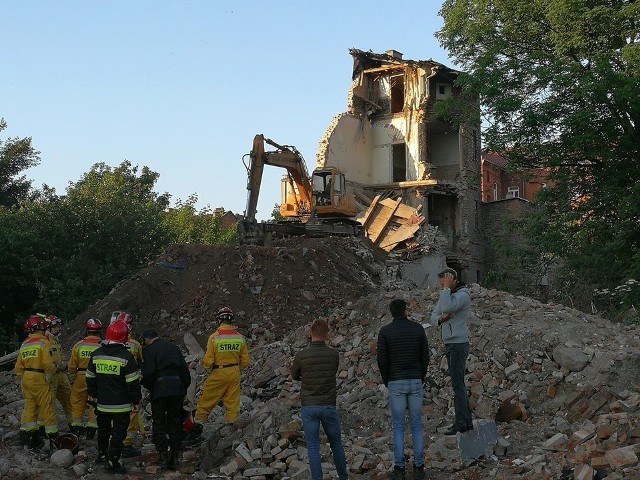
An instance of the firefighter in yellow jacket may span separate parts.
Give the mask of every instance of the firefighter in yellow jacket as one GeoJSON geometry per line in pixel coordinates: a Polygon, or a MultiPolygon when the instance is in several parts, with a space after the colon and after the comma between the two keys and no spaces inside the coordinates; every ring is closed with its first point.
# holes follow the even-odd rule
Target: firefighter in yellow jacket
{"type": "Polygon", "coordinates": [[[97,423],[95,411],[95,405],[90,405],[88,411],[88,420],[85,425],[83,421],[88,402],[88,394],[86,380],[86,372],[89,362],[91,356],[96,349],[100,347],[102,339],[102,323],[96,318],[91,318],[85,322],[86,337],[75,344],[71,351],[68,368],[68,372],[72,381],[71,394],[70,398],[72,410],[71,432],[78,435],[84,430],[88,439],[94,438],[97,430],[97,423]]]}
{"type": "Polygon", "coordinates": [[[70,398],[71,392],[71,385],[66,372],[67,369],[62,357],[62,348],[59,339],[63,323],[63,320],[54,315],[50,315],[47,317],[49,328],[47,333],[51,346],[51,353],[56,370],[53,379],[53,384],[54,396],[61,405],[68,423],[70,425],[72,421],[72,410],[70,398]]]}
{"type": "Polygon", "coordinates": [[[16,374],[21,377],[21,387],[25,403],[21,418],[20,441],[35,449],[42,447],[44,443],[38,432],[38,418],[40,417],[44,423],[45,432],[50,439],[57,437],[58,429],[56,414],[54,406],[53,378],[56,368],[51,354],[50,343],[45,333],[48,325],[47,319],[38,315],[32,315],[25,323],[24,328],[29,334],[20,347],[15,367],[16,374]]]}
{"type": "Polygon", "coordinates": [[[206,421],[210,413],[222,398],[226,412],[226,418],[229,423],[234,423],[240,411],[240,370],[248,367],[250,359],[247,343],[244,338],[230,323],[233,319],[233,313],[229,307],[223,307],[217,313],[217,319],[221,322],[217,330],[209,337],[205,356],[203,360],[203,366],[209,374],[202,387],[202,393],[197,405],[195,420],[198,426],[193,429],[197,432],[202,430],[201,422],[206,421]]]}
{"type": "MultiPolygon", "coordinates": [[[[138,408],[131,412],[130,421],[127,431],[127,435],[123,443],[124,447],[122,453],[123,458],[131,457],[140,455],[141,453],[138,449],[134,448],[133,444],[138,434],[144,434],[144,427],[141,412],[138,404],[138,408]]],[[[113,311],[111,318],[111,324],[117,321],[124,321],[129,328],[129,334],[126,346],[135,359],[139,366],[141,366],[143,359],[141,344],[131,336],[132,324],[135,317],[131,314],[119,311],[113,311]]]]}

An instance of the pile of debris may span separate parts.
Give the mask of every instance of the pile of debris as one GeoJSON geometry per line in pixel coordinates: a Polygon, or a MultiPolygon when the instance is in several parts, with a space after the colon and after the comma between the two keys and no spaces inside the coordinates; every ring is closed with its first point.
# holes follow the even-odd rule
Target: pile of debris
{"type": "MultiPolygon", "coordinates": [[[[355,478],[385,478],[392,467],[391,431],[386,388],[381,384],[376,362],[376,341],[379,328],[389,321],[387,306],[392,298],[406,298],[413,318],[425,326],[433,355],[425,388],[424,417],[427,436],[427,479],[498,478],[553,479],[640,478],[640,384],[640,327],[617,324],[565,307],[471,285],[474,318],[470,325],[472,341],[467,380],[475,416],[475,431],[448,438],[441,433],[451,424],[453,415],[451,388],[438,329],[427,325],[438,295],[437,289],[416,289],[388,274],[377,249],[359,239],[291,239],[271,248],[230,246],[226,247],[178,246],[130,279],[123,281],[106,297],[65,327],[68,346],[81,334],[83,321],[93,315],[107,321],[112,310],[131,310],[139,315],[134,333],[153,325],[165,336],[186,347],[190,360],[198,356],[214,326],[212,315],[223,304],[235,310],[239,327],[249,340],[252,364],[243,375],[243,408],[239,429],[225,424],[221,407],[214,409],[203,433],[208,440],[197,448],[183,452],[183,470],[170,478],[308,479],[306,451],[299,415],[299,383],[291,380],[289,368],[296,352],[307,344],[311,320],[325,318],[332,329],[331,345],[341,353],[338,402],[349,468],[355,478]]],[[[0,436],[3,440],[0,476],[15,479],[39,471],[49,479],[67,478],[68,473],[15,446],[22,400],[17,379],[8,372],[0,374],[0,436]]],[[[83,440],[83,449],[72,461],[75,475],[91,479],[96,444],[83,440]]],[[[153,449],[148,439],[141,446],[146,457],[126,461],[131,473],[140,478],[158,478],[159,469],[146,464],[153,449]]],[[[325,468],[336,478],[327,444],[322,445],[325,468]]],[[[201,385],[205,372],[197,370],[196,384],[201,385]]],[[[406,453],[411,454],[409,433],[406,453]]],[[[149,406],[145,404],[147,426],[149,406]]]]}

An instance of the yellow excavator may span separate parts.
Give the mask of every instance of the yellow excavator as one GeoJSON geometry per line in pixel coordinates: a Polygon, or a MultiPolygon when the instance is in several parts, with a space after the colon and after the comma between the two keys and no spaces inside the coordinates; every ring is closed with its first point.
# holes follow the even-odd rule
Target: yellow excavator
{"type": "Polygon", "coordinates": [[[244,243],[262,243],[265,234],[322,236],[331,235],[353,236],[361,234],[361,224],[354,218],[358,211],[354,197],[346,192],[346,182],[344,174],[334,167],[328,167],[317,169],[309,176],[305,161],[295,147],[279,144],[259,133],[254,139],[251,152],[242,157],[248,176],[247,188],[248,192],[247,205],[240,231],[240,240],[244,243]],[[282,183],[282,201],[280,207],[280,213],[284,220],[275,222],[256,222],[256,216],[258,200],[265,164],[283,168],[288,172],[282,183]],[[276,149],[267,151],[264,145],[268,145],[276,149]]]}

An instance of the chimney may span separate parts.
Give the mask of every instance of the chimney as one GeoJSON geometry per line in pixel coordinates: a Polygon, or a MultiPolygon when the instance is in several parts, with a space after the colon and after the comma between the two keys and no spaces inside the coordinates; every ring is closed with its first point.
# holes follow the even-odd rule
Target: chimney
{"type": "Polygon", "coordinates": [[[390,56],[399,60],[402,60],[403,54],[400,52],[396,50],[390,49],[392,50],[387,50],[385,53],[390,56]]]}

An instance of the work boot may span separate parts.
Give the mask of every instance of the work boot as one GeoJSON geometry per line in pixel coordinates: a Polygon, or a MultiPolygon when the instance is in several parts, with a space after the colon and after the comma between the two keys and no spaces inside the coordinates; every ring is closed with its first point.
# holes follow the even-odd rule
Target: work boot
{"type": "Polygon", "coordinates": [[[137,449],[130,445],[128,445],[123,447],[121,456],[123,457],[121,458],[127,458],[136,457],[141,455],[141,450],[137,449]]]}
{"type": "Polygon", "coordinates": [[[82,428],[81,426],[71,425],[70,425],[69,429],[71,433],[77,436],[80,436],[81,434],[82,428]]]}
{"type": "Polygon", "coordinates": [[[98,452],[98,456],[96,460],[96,463],[100,464],[106,462],[107,455],[107,451],[103,450],[101,450],[98,452]]]}
{"type": "Polygon", "coordinates": [[[391,480],[405,480],[405,468],[394,466],[391,477],[390,476],[391,480]]]}
{"type": "Polygon", "coordinates": [[[169,451],[168,461],[166,467],[169,470],[177,470],[179,465],[179,451],[175,449],[173,449],[169,451]]]}
{"type": "Polygon", "coordinates": [[[30,432],[30,437],[29,441],[28,448],[34,450],[40,450],[44,445],[44,441],[40,434],[38,430],[37,430],[30,432]]]}
{"type": "Polygon", "coordinates": [[[19,433],[19,442],[21,446],[26,446],[30,443],[29,442],[31,436],[31,433],[25,430],[20,430],[19,433]]]}
{"type": "Polygon", "coordinates": [[[126,473],[126,469],[125,468],[119,461],[120,460],[113,457],[109,457],[111,458],[108,458],[107,463],[106,470],[112,473],[120,473],[118,474],[126,473]]]}
{"type": "Polygon", "coordinates": [[[97,428],[93,427],[86,427],[85,430],[86,438],[88,439],[92,439],[96,436],[97,428]]]}
{"type": "Polygon", "coordinates": [[[166,468],[168,461],[169,457],[167,451],[159,451],[159,458],[151,463],[154,465],[157,465],[166,468]]]}
{"type": "Polygon", "coordinates": [[[419,466],[419,467],[414,464],[413,468],[414,476],[413,475],[414,480],[424,480],[425,478],[425,466],[423,465],[419,466]]]}

